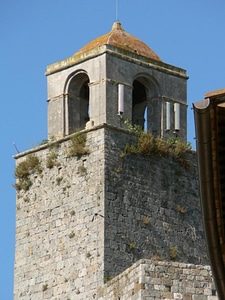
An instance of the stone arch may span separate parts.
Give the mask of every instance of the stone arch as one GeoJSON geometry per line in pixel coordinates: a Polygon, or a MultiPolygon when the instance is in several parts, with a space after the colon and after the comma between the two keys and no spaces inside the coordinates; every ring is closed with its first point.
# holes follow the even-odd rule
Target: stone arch
{"type": "Polygon", "coordinates": [[[132,101],[132,124],[141,126],[142,129],[148,130],[149,128],[148,124],[149,118],[149,113],[148,113],[151,109],[151,100],[156,98],[159,97],[159,86],[156,80],[153,78],[145,74],[138,74],[140,75],[136,76],[133,82],[132,101]]]}
{"type": "Polygon", "coordinates": [[[66,93],[66,108],[68,135],[74,132],[85,128],[86,124],[89,120],[90,116],[89,115],[89,81],[90,83],[89,77],[85,71],[81,70],[73,74],[71,74],[67,81],[65,95],[66,93]]]}

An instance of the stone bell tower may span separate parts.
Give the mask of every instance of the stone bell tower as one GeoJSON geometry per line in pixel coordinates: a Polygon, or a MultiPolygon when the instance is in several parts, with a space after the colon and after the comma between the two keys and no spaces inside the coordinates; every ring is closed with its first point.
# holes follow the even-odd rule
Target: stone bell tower
{"type": "Polygon", "coordinates": [[[122,25],[115,21],[110,32],[92,41],[70,57],[47,67],[49,108],[48,109],[48,123],[49,137],[63,137],[81,129],[94,127],[104,123],[123,128],[124,124],[123,120],[130,120],[133,124],[137,124],[151,132],[156,136],[167,138],[175,135],[186,142],[187,121],[186,117],[187,111],[186,86],[187,78],[186,71],[165,63],[143,42],[123,30],[122,25]]]}
{"type": "Polygon", "coordinates": [[[143,42],[124,31],[120,23],[115,21],[110,32],[92,41],[70,57],[47,67],[48,93],[48,142],[37,147],[16,155],[15,186],[17,191],[16,208],[16,238],[14,288],[14,300],[21,300],[102,300],[193,299],[216,300],[209,267],[205,267],[208,263],[198,195],[198,184],[195,157],[193,153],[189,153],[187,158],[182,156],[174,157],[159,155],[151,156],[125,152],[126,146],[137,144],[138,135],[126,128],[125,119],[162,138],[178,136],[182,141],[186,142],[186,90],[187,76],[185,70],[166,64],[143,42]]]}

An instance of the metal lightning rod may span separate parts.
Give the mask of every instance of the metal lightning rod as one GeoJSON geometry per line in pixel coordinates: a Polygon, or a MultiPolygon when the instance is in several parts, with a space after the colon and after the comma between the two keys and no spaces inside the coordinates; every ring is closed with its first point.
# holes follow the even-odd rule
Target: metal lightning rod
{"type": "Polygon", "coordinates": [[[118,21],[118,1],[120,0],[116,0],[116,21],[118,21]]]}

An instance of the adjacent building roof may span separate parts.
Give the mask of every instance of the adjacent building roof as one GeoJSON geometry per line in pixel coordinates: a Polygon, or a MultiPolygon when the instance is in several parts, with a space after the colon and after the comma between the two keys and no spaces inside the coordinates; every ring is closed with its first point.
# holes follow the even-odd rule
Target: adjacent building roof
{"type": "Polygon", "coordinates": [[[221,89],[213,92],[207,93],[204,100],[194,103],[195,123],[196,127],[197,149],[200,189],[200,193],[206,238],[208,248],[208,252],[216,285],[219,299],[225,299],[225,89],[221,89]]]}
{"type": "Polygon", "coordinates": [[[112,28],[110,32],[93,40],[86,45],[77,52],[74,54],[77,55],[103,45],[109,45],[114,46],[119,48],[148,58],[153,59],[157,61],[162,61],[159,57],[150,47],[140,40],[132,35],[124,31],[124,30],[120,22],[116,21],[115,23],[114,21],[112,28]]]}

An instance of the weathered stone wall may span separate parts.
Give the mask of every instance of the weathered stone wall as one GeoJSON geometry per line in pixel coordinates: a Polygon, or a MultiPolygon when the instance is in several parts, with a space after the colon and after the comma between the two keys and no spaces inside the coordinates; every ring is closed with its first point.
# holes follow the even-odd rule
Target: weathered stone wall
{"type": "Polygon", "coordinates": [[[196,265],[174,262],[169,262],[145,260],[140,260],[125,271],[111,280],[98,290],[99,300],[158,300],[165,299],[170,300],[174,299],[179,300],[179,299],[188,300],[218,300],[216,293],[214,282],[212,280],[211,270],[209,266],[196,265]]]}
{"type": "MultiPolygon", "coordinates": [[[[77,299],[99,299],[101,292],[105,299],[120,299],[106,297],[107,288],[103,293],[100,289],[109,278],[121,273],[140,259],[152,259],[163,260],[166,266],[164,270],[165,275],[169,280],[172,273],[170,266],[172,260],[184,263],[208,265],[198,193],[197,170],[195,162],[195,154],[190,154],[188,158],[190,167],[186,169],[183,165],[169,158],[159,157],[143,157],[138,154],[121,156],[124,146],[135,142],[136,137],[132,134],[106,125],[102,125],[87,132],[87,146],[89,153],[80,157],[69,157],[68,153],[71,143],[70,137],[51,145],[44,145],[16,156],[17,166],[31,154],[38,155],[42,172],[36,172],[29,175],[32,186],[27,190],[17,191],[15,276],[14,299],[32,300],[41,299],[77,299]],[[52,152],[57,154],[52,168],[47,163],[52,152]]],[[[151,291],[150,287],[139,291],[136,298],[122,298],[125,299],[154,299],[146,291],[151,291]]],[[[189,267],[177,263],[179,267],[175,276],[178,281],[183,278],[180,269],[189,267]]],[[[159,277],[158,268],[155,268],[154,278],[159,277]]],[[[161,291],[155,288],[158,299],[161,291]]],[[[194,284],[197,279],[190,277],[194,284]]],[[[170,292],[179,293],[171,288],[170,292]]],[[[154,285],[162,286],[163,282],[154,285]]],[[[181,298],[169,298],[172,294],[167,299],[183,299],[181,298]]]]}
{"type": "Polygon", "coordinates": [[[62,142],[55,146],[48,148],[43,147],[17,156],[17,166],[32,152],[37,155],[41,163],[42,172],[29,175],[32,185],[28,191],[21,190],[17,192],[16,232],[15,276],[14,299],[32,300],[37,299],[92,299],[99,284],[103,283],[103,257],[104,251],[103,247],[104,229],[103,219],[97,214],[103,212],[104,186],[104,157],[103,128],[88,133],[87,143],[90,153],[79,158],[68,156],[70,140],[62,142]],[[48,156],[54,151],[57,155],[55,165],[51,168],[46,167],[48,156]]]}
{"type": "Polygon", "coordinates": [[[106,154],[105,184],[106,188],[105,197],[105,271],[108,276],[118,274],[132,265],[132,263],[142,258],[156,258],[167,261],[174,260],[182,262],[198,264],[209,264],[206,251],[199,196],[196,157],[196,153],[190,153],[187,158],[180,162],[168,157],[144,157],[139,154],[130,154],[120,157],[126,143],[130,145],[137,143],[131,135],[119,133],[112,130],[106,130],[105,142],[106,146],[105,156],[106,154]]]}

